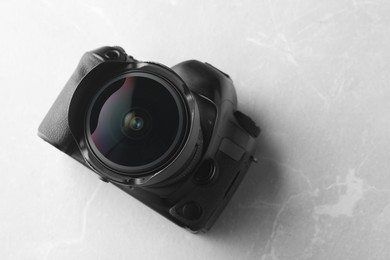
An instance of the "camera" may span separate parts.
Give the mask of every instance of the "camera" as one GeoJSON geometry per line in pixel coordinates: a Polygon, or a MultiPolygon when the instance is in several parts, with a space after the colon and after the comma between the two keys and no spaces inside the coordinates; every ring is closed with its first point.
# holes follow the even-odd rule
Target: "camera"
{"type": "Polygon", "coordinates": [[[237,99],[234,87],[228,75],[209,64],[194,60],[184,61],[170,68],[154,62],[139,61],[130,56],[120,47],[103,47],[84,54],[77,68],[55,101],[39,127],[38,136],[92,170],[104,181],[111,183],[145,204],[178,225],[194,232],[209,230],[226,205],[245,175],[251,163],[255,161],[256,139],[260,132],[259,127],[245,114],[237,110],[237,99]]]}

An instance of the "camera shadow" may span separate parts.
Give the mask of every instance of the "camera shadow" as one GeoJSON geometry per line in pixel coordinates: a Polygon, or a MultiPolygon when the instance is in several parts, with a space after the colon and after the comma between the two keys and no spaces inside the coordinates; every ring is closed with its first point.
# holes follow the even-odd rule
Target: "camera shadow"
{"type": "MultiPolygon", "coordinates": [[[[231,245],[241,246],[246,243],[266,244],[272,235],[273,222],[280,207],[281,200],[279,194],[283,189],[283,172],[278,163],[282,159],[277,147],[270,135],[264,130],[257,139],[257,151],[256,155],[258,162],[251,165],[247,174],[214,226],[203,236],[209,240],[213,240],[231,245]]],[[[262,124],[261,116],[255,116],[251,115],[255,122],[258,122],[261,127],[262,124]]]]}

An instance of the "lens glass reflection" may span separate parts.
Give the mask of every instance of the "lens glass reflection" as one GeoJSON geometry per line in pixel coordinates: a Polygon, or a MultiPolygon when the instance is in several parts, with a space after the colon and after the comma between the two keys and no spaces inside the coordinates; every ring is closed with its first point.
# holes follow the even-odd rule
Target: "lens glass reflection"
{"type": "Polygon", "coordinates": [[[179,125],[179,111],[177,101],[166,87],[159,82],[150,78],[138,76],[133,76],[118,80],[105,88],[93,102],[89,115],[89,133],[93,143],[92,147],[97,149],[98,152],[111,162],[121,166],[132,167],[145,165],[153,162],[163,156],[170,148],[173,144],[178,133],[179,125]]]}

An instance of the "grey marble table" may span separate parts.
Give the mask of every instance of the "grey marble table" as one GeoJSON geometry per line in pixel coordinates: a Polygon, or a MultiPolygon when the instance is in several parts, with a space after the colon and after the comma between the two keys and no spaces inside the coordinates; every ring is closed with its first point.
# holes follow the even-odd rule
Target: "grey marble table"
{"type": "Polygon", "coordinates": [[[0,160],[1,164],[0,201],[0,259],[318,259],[390,259],[390,2],[384,0],[270,1],[182,1],[178,0],[164,1],[54,1],[0,1],[0,160]],[[252,166],[246,178],[212,230],[204,235],[194,235],[174,225],[131,197],[109,184],[104,184],[87,169],[42,141],[36,135],[38,125],[67,80],[84,52],[105,45],[119,45],[139,59],[157,61],[170,66],[187,59],[206,61],[229,73],[236,85],[240,109],[254,118],[263,128],[258,143],[258,164],[252,166]]]}

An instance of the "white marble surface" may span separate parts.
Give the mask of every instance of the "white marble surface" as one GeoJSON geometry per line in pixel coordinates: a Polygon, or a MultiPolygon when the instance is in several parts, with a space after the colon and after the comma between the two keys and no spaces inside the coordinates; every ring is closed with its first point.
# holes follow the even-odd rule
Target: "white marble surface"
{"type": "Polygon", "coordinates": [[[0,160],[1,164],[0,201],[0,259],[318,259],[390,259],[390,15],[390,1],[383,0],[217,1],[74,1],[0,1],[0,160]],[[241,109],[257,119],[263,130],[259,143],[259,163],[254,166],[213,229],[207,235],[193,235],[179,228],[111,185],[103,183],[87,169],[42,141],[36,135],[38,125],[74,69],[83,52],[105,45],[120,45],[136,58],[156,61],[169,65],[191,58],[209,62],[230,74],[236,85],[241,109]]]}

